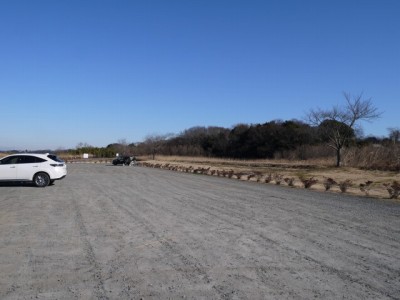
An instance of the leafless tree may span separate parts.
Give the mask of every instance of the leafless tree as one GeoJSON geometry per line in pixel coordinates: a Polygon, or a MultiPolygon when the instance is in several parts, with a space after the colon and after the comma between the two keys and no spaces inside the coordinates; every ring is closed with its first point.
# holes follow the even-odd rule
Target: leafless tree
{"type": "Polygon", "coordinates": [[[79,142],[76,147],[76,149],[83,148],[89,148],[94,147],[89,144],[85,142],[86,143],[80,142],[79,142]]]}
{"type": "Polygon", "coordinates": [[[360,130],[359,123],[361,121],[365,121],[370,122],[380,117],[382,113],[373,105],[371,98],[364,99],[363,93],[356,95],[352,95],[349,93],[343,92],[346,102],[344,107],[335,106],[327,110],[319,109],[310,111],[307,116],[309,123],[322,129],[328,141],[328,145],[336,151],[336,165],[338,168],[341,164],[342,150],[349,141],[350,139],[354,137],[356,131],[360,130]]]}
{"type": "Polygon", "coordinates": [[[117,150],[119,155],[128,155],[128,144],[125,138],[120,138],[117,142],[115,149],[117,150]]]}
{"type": "Polygon", "coordinates": [[[153,160],[155,159],[155,155],[158,150],[163,143],[175,135],[171,133],[168,133],[163,135],[157,134],[153,134],[146,136],[144,143],[146,150],[147,154],[152,154],[153,160]]]}
{"type": "Polygon", "coordinates": [[[400,140],[400,128],[396,127],[397,128],[388,128],[389,133],[389,137],[392,141],[394,145],[395,144],[399,142],[400,140]]]}

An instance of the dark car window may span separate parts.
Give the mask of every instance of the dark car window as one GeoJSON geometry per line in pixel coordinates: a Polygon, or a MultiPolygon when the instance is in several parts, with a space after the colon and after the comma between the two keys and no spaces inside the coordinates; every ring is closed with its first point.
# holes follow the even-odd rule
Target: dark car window
{"type": "Polygon", "coordinates": [[[34,156],[30,156],[24,155],[26,156],[20,156],[20,159],[18,160],[18,164],[24,164],[33,163],[37,163],[44,162],[45,160],[41,158],[34,156]]]}
{"type": "Polygon", "coordinates": [[[8,157],[1,160],[1,164],[16,164],[18,162],[19,158],[19,156],[11,156],[13,157],[8,157]]]}
{"type": "Polygon", "coordinates": [[[65,162],[59,158],[55,155],[48,155],[47,157],[53,160],[53,161],[60,162],[60,163],[65,162]]]}
{"type": "Polygon", "coordinates": [[[37,163],[41,163],[46,161],[47,160],[37,157],[35,157],[35,162],[37,163]]]}

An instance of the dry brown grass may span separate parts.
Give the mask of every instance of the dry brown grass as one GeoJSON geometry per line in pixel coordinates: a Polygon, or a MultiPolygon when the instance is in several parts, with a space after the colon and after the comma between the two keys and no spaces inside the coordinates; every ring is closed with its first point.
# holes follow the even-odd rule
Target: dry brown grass
{"type": "MultiPolygon", "coordinates": [[[[312,178],[318,181],[309,188],[315,190],[323,192],[326,189],[324,185],[326,178],[330,178],[338,183],[343,182],[352,182],[346,187],[345,192],[349,194],[379,198],[390,198],[387,189],[384,185],[395,181],[400,181],[400,173],[396,172],[365,170],[356,168],[344,167],[338,168],[334,167],[334,160],[314,160],[300,161],[278,160],[242,160],[196,157],[162,156],[156,156],[155,160],[147,156],[138,158],[141,162],[150,166],[156,166],[161,167],[168,165],[167,169],[184,170],[194,173],[194,169],[198,173],[215,176],[223,176],[229,178],[263,183],[268,182],[272,184],[276,184],[274,178],[275,174],[279,174],[279,178],[294,178],[290,185],[299,188],[303,188],[304,186],[300,179],[303,178],[312,178]],[[360,189],[360,185],[364,184],[368,181],[372,181],[369,187],[368,196],[364,191],[360,189]],[[207,169],[207,172],[201,172],[200,169],[207,169]],[[268,177],[272,176],[272,180],[268,177]]],[[[329,192],[341,193],[343,189],[341,190],[339,185],[333,185],[329,190],[329,192]]],[[[288,185],[284,180],[280,180],[280,185],[288,185]]]]}

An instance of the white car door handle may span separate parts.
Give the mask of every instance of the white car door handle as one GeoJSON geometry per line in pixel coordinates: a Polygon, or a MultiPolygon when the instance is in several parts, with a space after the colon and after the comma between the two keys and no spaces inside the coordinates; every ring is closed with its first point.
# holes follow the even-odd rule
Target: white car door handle
{"type": "Polygon", "coordinates": [[[10,168],[15,168],[15,166],[11,166],[10,168]]]}

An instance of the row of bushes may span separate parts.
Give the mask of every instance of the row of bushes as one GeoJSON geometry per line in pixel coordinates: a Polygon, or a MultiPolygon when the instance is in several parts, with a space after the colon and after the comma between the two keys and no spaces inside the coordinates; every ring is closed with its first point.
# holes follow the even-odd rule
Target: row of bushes
{"type": "MultiPolygon", "coordinates": [[[[308,189],[320,181],[314,177],[307,177],[303,176],[295,177],[290,177],[277,173],[271,173],[265,174],[261,172],[247,172],[221,169],[216,169],[209,167],[198,167],[177,165],[168,163],[162,163],[140,162],[139,165],[147,167],[164,169],[181,172],[214,176],[225,177],[241,180],[254,181],[264,183],[273,183],[277,185],[286,184],[291,187],[296,187],[296,181],[300,181],[301,187],[308,189]]],[[[323,178],[325,179],[321,182],[325,189],[326,192],[337,186],[342,193],[346,193],[350,187],[355,187],[352,181],[348,179],[337,182],[331,178],[323,178]]],[[[383,184],[389,195],[389,199],[397,199],[400,195],[400,184],[397,180],[392,182],[383,184]]],[[[358,186],[361,192],[368,196],[375,185],[373,181],[367,181],[364,183],[360,183],[358,186]]]]}

